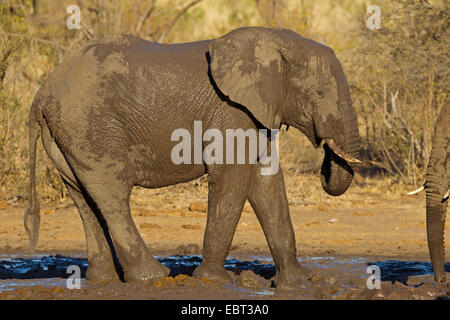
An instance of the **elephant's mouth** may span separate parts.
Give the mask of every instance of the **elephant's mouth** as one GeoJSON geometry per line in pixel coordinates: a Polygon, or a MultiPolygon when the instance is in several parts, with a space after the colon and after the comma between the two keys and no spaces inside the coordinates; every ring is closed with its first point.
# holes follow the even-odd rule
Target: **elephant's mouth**
{"type": "Polygon", "coordinates": [[[357,165],[362,163],[362,161],[344,151],[335,141],[333,138],[323,138],[325,139],[320,138],[317,134],[315,130],[314,130],[312,139],[311,140],[315,148],[319,147],[323,139],[324,141],[331,151],[340,158],[346,161],[348,164],[353,165],[357,165]]]}
{"type": "Polygon", "coordinates": [[[322,142],[322,139],[325,143],[334,154],[346,162],[351,165],[357,165],[362,163],[362,161],[344,151],[335,141],[333,138],[323,138],[325,139],[320,138],[315,131],[314,131],[312,139],[311,140],[315,148],[319,147],[322,142]]]}
{"type": "Polygon", "coordinates": [[[323,146],[325,153],[320,174],[322,187],[329,195],[338,196],[344,193],[348,188],[352,182],[354,173],[353,169],[363,162],[357,158],[356,158],[358,142],[358,136],[350,137],[350,141],[344,146],[339,145],[334,138],[325,135],[321,136],[313,123],[313,129],[307,137],[315,147],[319,147],[324,141],[323,146]]]}
{"type": "Polygon", "coordinates": [[[308,135],[307,133],[308,140],[309,139],[315,148],[318,148],[320,145],[323,139],[318,136],[316,127],[315,126],[313,121],[312,128],[312,135],[308,135]]]}

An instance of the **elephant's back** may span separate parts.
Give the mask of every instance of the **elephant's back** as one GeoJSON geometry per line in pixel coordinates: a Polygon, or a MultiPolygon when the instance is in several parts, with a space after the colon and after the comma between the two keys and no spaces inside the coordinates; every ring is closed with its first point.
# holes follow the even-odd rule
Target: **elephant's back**
{"type": "MultiPolygon", "coordinates": [[[[57,67],[46,80],[39,91],[36,100],[47,126],[63,150],[79,156],[89,154],[96,157],[125,158],[127,154],[142,154],[144,149],[148,159],[158,154],[155,149],[165,149],[162,153],[169,156],[172,145],[171,133],[178,128],[183,128],[202,118],[209,111],[207,107],[217,101],[208,77],[208,66],[204,51],[208,47],[207,42],[170,45],[155,44],[135,37],[126,37],[107,42],[97,42],[89,45],[57,67]],[[159,140],[168,141],[160,145],[159,140]],[[208,97],[204,101],[199,97],[208,97]],[[185,57],[184,61],[179,58],[185,57]]],[[[154,162],[169,162],[170,158],[163,160],[154,158],[154,162]]]]}
{"type": "Polygon", "coordinates": [[[110,107],[110,112],[116,111],[122,114],[128,110],[134,112],[144,109],[150,112],[154,109],[155,105],[173,103],[173,95],[187,94],[192,95],[200,85],[208,85],[208,66],[205,55],[209,41],[204,41],[181,44],[163,44],[155,43],[133,36],[124,35],[104,38],[95,40],[57,66],[47,78],[38,93],[41,97],[51,97],[54,102],[41,107],[48,113],[50,118],[55,114],[61,115],[69,114],[72,119],[87,113],[106,106],[110,107]]]}

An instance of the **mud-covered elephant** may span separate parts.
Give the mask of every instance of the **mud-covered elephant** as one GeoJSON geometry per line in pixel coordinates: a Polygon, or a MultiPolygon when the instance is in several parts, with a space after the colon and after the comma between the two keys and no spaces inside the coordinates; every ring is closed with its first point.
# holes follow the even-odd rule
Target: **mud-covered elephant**
{"type": "Polygon", "coordinates": [[[435,280],[438,282],[445,282],[445,271],[444,267],[445,259],[444,232],[445,228],[445,220],[448,202],[450,182],[450,102],[447,102],[442,108],[435,125],[432,143],[432,148],[427,169],[425,186],[426,196],[426,212],[427,234],[428,244],[430,256],[432,262],[435,280]]]}
{"type": "Polygon", "coordinates": [[[438,282],[445,282],[445,245],[444,238],[446,214],[449,196],[450,180],[450,102],[447,102],[442,108],[437,118],[432,139],[432,148],[428,164],[426,175],[426,180],[422,187],[407,194],[413,195],[425,190],[426,192],[426,212],[427,234],[429,252],[433,268],[435,280],[438,282]]]}
{"type": "MultiPolygon", "coordinates": [[[[198,161],[193,163],[175,163],[171,157],[177,142],[173,140],[173,131],[183,128],[195,136],[195,123],[201,121],[202,130],[212,129],[224,133],[229,129],[279,129],[282,124],[298,128],[317,148],[324,139],[325,154],[321,172],[321,179],[324,190],[331,195],[337,196],[345,192],[352,182],[354,166],[359,163],[360,139],[347,81],[340,63],[332,49],[288,30],[249,27],[237,29],[218,39],[179,44],[157,44],[132,36],[119,36],[93,43],[55,69],[39,90],[32,104],[30,115],[30,158],[31,186],[30,205],[23,218],[32,250],[36,245],[39,227],[39,204],[35,186],[36,143],[40,133],[46,151],[58,170],[81,215],[86,236],[89,265],[87,279],[116,279],[121,269],[125,281],[152,279],[167,275],[169,270],[155,260],[141,238],[130,214],[129,199],[133,186],[156,188],[189,181],[207,173],[209,191],[207,220],[203,246],[203,262],[195,271],[194,276],[230,281],[224,265],[246,198],[250,202],[262,227],[276,266],[278,286],[293,286],[299,278],[311,278],[313,273],[300,265],[297,259],[294,233],[290,217],[282,169],[272,174],[262,174],[260,157],[255,162],[227,163],[198,161]]],[[[212,139],[204,139],[202,147],[207,148],[212,139]]]]}

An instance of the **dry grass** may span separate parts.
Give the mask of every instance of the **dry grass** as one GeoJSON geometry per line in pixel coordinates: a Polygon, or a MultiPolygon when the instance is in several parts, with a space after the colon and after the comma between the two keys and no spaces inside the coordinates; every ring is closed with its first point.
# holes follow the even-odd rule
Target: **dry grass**
{"type": "MultiPolygon", "coordinates": [[[[441,104],[448,98],[449,70],[435,63],[432,67],[427,59],[448,61],[448,5],[443,1],[378,1],[382,11],[382,31],[369,31],[363,27],[366,1],[288,0],[277,1],[263,0],[202,0],[184,12],[192,0],[144,0],[140,1],[86,0],[81,4],[83,30],[69,30],[65,27],[66,9],[74,1],[64,0],[47,1],[5,0],[0,3],[0,200],[28,197],[28,130],[27,125],[28,111],[35,93],[47,75],[74,49],[81,47],[94,36],[115,33],[132,33],[150,40],[169,42],[182,42],[217,37],[239,26],[254,25],[289,28],[331,46],[341,60],[352,88],[352,95],[359,117],[361,134],[364,141],[364,158],[379,167],[375,177],[371,170],[362,172],[363,176],[342,198],[327,197],[322,190],[317,176],[322,157],[322,149],[316,149],[294,128],[281,135],[281,159],[291,203],[337,202],[369,195],[388,198],[401,198],[409,190],[422,182],[435,115],[441,104]],[[391,93],[398,91],[399,116],[393,115],[397,122],[403,117],[413,135],[409,136],[401,125],[383,122],[383,107],[392,115],[391,93]],[[417,73],[391,73],[394,65],[417,73]],[[415,24],[407,23],[411,17],[417,20],[415,24]],[[394,163],[386,158],[386,152],[390,155],[394,163]],[[414,139],[418,140],[418,145],[410,144],[414,139]],[[387,148],[382,148],[379,141],[383,141],[387,148]],[[388,99],[383,99],[384,87],[388,99]],[[404,45],[404,50],[394,50],[404,45]],[[425,32],[416,32],[418,27],[425,32]]],[[[205,178],[190,183],[156,190],[135,189],[133,200],[145,203],[145,198],[163,193],[168,195],[161,198],[161,207],[172,210],[181,199],[206,201],[207,188],[205,178]],[[185,188],[195,189],[197,193],[183,192],[185,188]]],[[[67,197],[66,192],[55,169],[39,144],[37,177],[39,192],[44,199],[54,200],[67,197]]]]}

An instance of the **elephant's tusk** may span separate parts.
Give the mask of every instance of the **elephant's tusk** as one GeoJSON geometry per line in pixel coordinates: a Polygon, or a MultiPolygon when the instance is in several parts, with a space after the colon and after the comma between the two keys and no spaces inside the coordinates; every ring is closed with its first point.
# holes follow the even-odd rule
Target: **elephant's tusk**
{"type": "MultiPolygon", "coordinates": [[[[425,184],[423,185],[419,188],[415,190],[408,193],[407,194],[408,196],[417,194],[424,190],[425,186],[425,184]]],[[[445,202],[449,197],[450,190],[443,196],[442,201],[443,202],[445,202]]]]}
{"type": "Polygon", "coordinates": [[[424,185],[421,186],[421,187],[415,190],[408,193],[407,194],[407,195],[411,196],[409,195],[414,195],[418,193],[419,193],[424,190],[424,185]]]}
{"type": "Polygon", "coordinates": [[[332,151],[341,158],[348,162],[352,164],[358,164],[362,163],[362,161],[348,154],[342,150],[340,148],[335,142],[334,139],[330,138],[325,138],[325,141],[332,151]]]}

